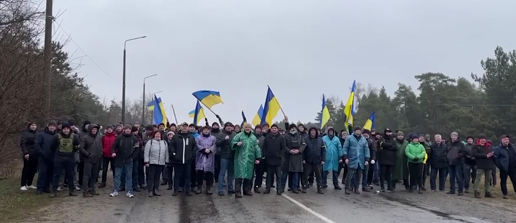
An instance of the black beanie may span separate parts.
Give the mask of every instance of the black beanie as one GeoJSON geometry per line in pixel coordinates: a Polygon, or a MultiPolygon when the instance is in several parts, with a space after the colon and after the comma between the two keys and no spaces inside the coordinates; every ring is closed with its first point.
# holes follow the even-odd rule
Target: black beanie
{"type": "Polygon", "coordinates": [[[290,124],[289,126],[289,130],[293,129],[293,128],[297,130],[297,126],[294,124],[290,124]]]}

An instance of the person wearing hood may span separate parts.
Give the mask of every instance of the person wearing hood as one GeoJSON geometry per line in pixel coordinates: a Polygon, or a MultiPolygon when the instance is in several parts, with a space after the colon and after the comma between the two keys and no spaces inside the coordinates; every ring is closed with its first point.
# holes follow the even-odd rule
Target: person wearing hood
{"type": "Polygon", "coordinates": [[[37,187],[33,185],[33,180],[38,168],[38,154],[36,148],[36,137],[38,133],[36,123],[28,123],[27,129],[22,132],[20,142],[20,147],[22,151],[23,157],[23,167],[21,177],[21,185],[20,190],[25,191],[29,189],[37,189],[37,187]]]}
{"type": "MultiPolygon", "coordinates": [[[[244,125],[244,130],[240,133],[234,136],[234,137],[231,141],[231,147],[235,154],[234,164],[235,172],[235,198],[242,198],[242,189],[244,195],[248,196],[252,196],[252,181],[254,170],[254,165],[259,164],[262,156],[258,140],[252,131],[252,127],[250,123],[244,125]]],[[[279,168],[274,168],[274,170],[281,169],[279,168]]],[[[269,186],[270,181],[267,182],[269,186]]],[[[268,187],[269,191],[270,193],[270,187],[268,187]]],[[[284,145],[283,139],[277,139],[282,140],[284,145]]],[[[279,133],[275,133],[276,135],[279,133]]],[[[278,179],[278,175],[276,175],[278,179]]],[[[268,175],[269,178],[269,172],[268,175]]]]}
{"type": "MultiPolygon", "coordinates": [[[[284,188],[280,188],[281,182],[281,168],[282,166],[286,148],[285,138],[279,132],[279,128],[275,123],[271,127],[271,131],[265,138],[262,148],[263,152],[262,156],[265,157],[266,167],[267,171],[266,188],[264,193],[269,194],[274,181],[274,175],[276,178],[276,182],[278,187],[276,191],[278,195],[282,194],[284,188]]],[[[257,140],[255,136],[252,137],[257,140]]]]}
{"type": "Polygon", "coordinates": [[[325,163],[326,157],[326,148],[322,138],[319,137],[317,128],[311,127],[308,132],[308,135],[304,139],[306,146],[303,152],[303,164],[304,164],[302,180],[302,193],[306,193],[306,189],[308,188],[309,184],[309,176],[315,173],[315,177],[317,184],[317,194],[323,194],[322,187],[322,167],[325,163]]]}
{"type": "Polygon", "coordinates": [[[474,196],[477,198],[481,198],[480,187],[480,181],[483,174],[484,176],[484,188],[485,194],[484,192],[485,197],[489,198],[493,198],[490,188],[490,182],[491,172],[494,166],[494,151],[489,143],[487,143],[486,136],[482,134],[478,138],[476,144],[471,149],[470,154],[474,159],[477,165],[475,181],[473,186],[474,188],[474,196]]]}
{"type": "MultiPolygon", "coordinates": [[[[345,176],[347,176],[348,170],[348,166],[343,162],[341,163],[339,163],[338,171],[338,175],[340,175],[342,171],[344,171],[342,180],[342,184],[345,185],[345,176]]],[[[343,146],[345,142],[347,137],[348,137],[348,132],[345,130],[341,130],[339,135],[339,139],[341,144],[341,148],[343,146]]],[[[312,176],[312,181],[310,182],[313,182],[313,178],[312,176]]]]}
{"type": "MultiPolygon", "coordinates": [[[[78,183],[77,187],[82,187],[84,182],[83,183],[84,175],[84,161],[85,157],[84,156],[79,149],[77,152],[76,157],[77,165],[78,177],[77,181],[78,183]]],[[[79,137],[82,141],[82,138],[90,134],[88,129],[91,122],[87,120],[86,119],[83,123],[82,127],[79,131],[76,127],[74,133],[78,134],[79,137]]],[[[98,133],[98,128],[97,131],[98,133]]]]}
{"type": "Polygon", "coordinates": [[[335,131],[333,127],[329,126],[327,130],[327,134],[322,137],[326,150],[325,162],[323,165],[322,187],[327,189],[327,177],[330,171],[332,172],[332,177],[334,189],[339,190],[343,189],[339,186],[338,177],[339,163],[342,163],[343,149],[339,137],[335,135],[335,131]]]}
{"type": "MultiPolygon", "coordinates": [[[[396,162],[393,170],[392,179],[392,185],[393,189],[396,189],[396,185],[398,181],[402,180],[406,190],[408,190],[410,185],[408,180],[409,178],[409,172],[407,162],[408,164],[408,159],[405,153],[406,146],[407,146],[409,141],[405,140],[404,134],[401,130],[396,132],[396,137],[395,142],[397,150],[396,162]]],[[[382,161],[380,161],[380,166],[382,163],[382,161]]]]}
{"type": "Polygon", "coordinates": [[[392,192],[394,191],[392,178],[393,170],[397,162],[398,155],[398,148],[394,138],[391,130],[387,128],[384,132],[381,138],[376,142],[378,150],[378,163],[380,163],[380,183],[381,191],[385,193],[385,186],[384,182],[387,181],[387,191],[392,192]]]}
{"type": "Polygon", "coordinates": [[[226,182],[228,194],[234,193],[234,189],[233,185],[234,179],[234,151],[232,150],[231,141],[235,137],[236,133],[232,131],[232,123],[227,121],[224,125],[224,128],[222,132],[216,136],[217,142],[216,140],[217,152],[219,153],[220,161],[220,170],[217,182],[218,196],[224,196],[224,182],[226,182]],[[227,181],[226,178],[226,171],[227,173],[227,181]]]}
{"type": "Polygon", "coordinates": [[[38,169],[37,190],[36,194],[50,193],[50,185],[52,181],[53,177],[53,171],[54,155],[51,150],[50,145],[55,135],[57,126],[55,121],[49,121],[46,128],[41,132],[36,135],[36,141],[35,145],[38,156],[38,169]]]}
{"type": "Polygon", "coordinates": [[[289,126],[289,132],[285,136],[286,143],[285,158],[282,167],[282,179],[281,184],[282,188],[285,188],[288,177],[289,183],[289,187],[293,193],[298,194],[301,188],[299,184],[300,176],[303,172],[303,153],[306,147],[306,144],[304,139],[298,131],[297,127],[294,123],[289,126]]]}
{"type": "Polygon", "coordinates": [[[143,162],[147,169],[147,181],[148,197],[158,196],[162,196],[159,192],[160,178],[161,173],[163,169],[168,162],[170,157],[169,154],[168,145],[167,141],[162,139],[163,137],[161,136],[162,132],[161,131],[157,131],[153,133],[153,138],[148,141],[145,145],[144,152],[144,157],[143,162]]]}
{"type": "Polygon", "coordinates": [[[415,134],[413,134],[408,138],[412,141],[405,147],[405,153],[408,159],[408,163],[410,179],[410,185],[409,192],[412,192],[416,187],[418,190],[418,194],[422,194],[423,185],[422,183],[423,177],[422,177],[424,165],[423,162],[426,156],[426,150],[424,146],[419,142],[419,137],[415,134]]]}
{"type": "MultiPolygon", "coordinates": [[[[217,146],[214,152],[215,154],[215,168],[214,177],[215,183],[218,183],[218,178],[220,171],[221,160],[220,155],[220,147],[217,146]]],[[[223,135],[222,131],[221,131],[219,123],[215,122],[213,122],[211,128],[211,135],[215,137],[217,139],[221,137],[221,135],[223,135]]]]}
{"type": "Polygon", "coordinates": [[[113,146],[116,139],[113,126],[108,126],[107,125],[105,134],[101,137],[101,141],[103,150],[102,155],[103,153],[103,162],[101,183],[99,187],[100,188],[104,188],[106,187],[107,175],[108,169],[111,169],[112,175],[115,176],[114,158],[112,156],[111,149],[113,146]]]}
{"type": "Polygon", "coordinates": [[[508,135],[502,135],[501,142],[499,146],[495,148],[494,153],[494,161],[496,165],[500,170],[500,182],[501,190],[503,195],[503,199],[507,199],[508,194],[507,185],[507,178],[510,178],[513,189],[516,194],[516,146],[511,143],[508,135]]]}
{"type": "Polygon", "coordinates": [[[133,159],[134,155],[137,151],[138,145],[139,147],[138,141],[135,136],[131,133],[132,129],[131,125],[126,125],[123,129],[123,134],[117,137],[111,149],[112,157],[114,157],[115,174],[114,181],[114,188],[111,194],[110,192],[110,197],[118,196],[118,191],[126,191],[126,196],[130,198],[134,197],[133,193],[132,180],[133,159]],[[122,176],[126,177],[125,178],[125,188],[121,187],[122,176]]]}
{"type": "Polygon", "coordinates": [[[198,188],[197,186],[196,194],[201,194],[203,187],[205,181],[206,188],[205,193],[208,195],[212,195],[212,188],[214,179],[215,165],[216,142],[217,140],[215,136],[211,135],[211,130],[210,126],[204,126],[200,136],[196,138],[196,161],[195,165],[197,181],[198,188]]]}
{"type": "Polygon", "coordinates": [[[367,140],[362,135],[362,131],[361,127],[354,127],[354,134],[348,137],[344,144],[343,149],[342,159],[348,166],[348,174],[346,177],[346,183],[345,194],[349,195],[352,190],[357,194],[360,193],[358,188],[361,181],[362,174],[364,169],[369,165],[369,160],[371,156],[367,140]],[[356,185],[352,185],[351,182],[354,177],[356,185]]]}
{"type": "Polygon", "coordinates": [[[174,167],[174,189],[173,196],[177,196],[179,193],[180,187],[183,188],[187,196],[192,196],[191,191],[192,162],[194,162],[195,151],[196,147],[196,141],[193,134],[189,130],[189,125],[186,123],[182,123],[180,130],[173,138],[169,144],[169,149],[170,161],[174,167]]]}
{"type": "Polygon", "coordinates": [[[439,174],[439,191],[445,191],[446,176],[448,169],[447,155],[447,151],[446,144],[442,141],[442,137],[440,134],[436,134],[434,137],[435,142],[430,145],[430,151],[428,155],[429,163],[431,167],[430,180],[430,189],[435,192],[436,188],[436,182],[437,174],[439,174]]]}
{"type": "MultiPolygon", "coordinates": [[[[266,171],[266,166],[265,157],[261,157],[260,163],[255,165],[255,171],[254,188],[254,192],[257,193],[261,193],[260,189],[263,183],[264,174],[266,171]]],[[[263,149],[263,143],[265,139],[262,128],[260,125],[256,125],[254,131],[254,133],[259,143],[258,143],[261,150],[261,154],[263,155],[264,153],[262,149],[263,149]]]]}
{"type": "Polygon", "coordinates": [[[447,194],[455,194],[456,188],[458,192],[458,196],[463,196],[464,180],[463,173],[464,173],[463,169],[464,165],[464,158],[466,155],[465,145],[461,142],[456,132],[452,132],[450,136],[451,140],[447,145],[447,149],[448,153],[447,158],[449,163],[450,186],[450,190],[447,194]],[[455,186],[457,182],[458,187],[455,186]]]}
{"type": "Polygon", "coordinates": [[[98,165],[102,157],[103,152],[102,145],[102,141],[99,135],[99,126],[95,124],[88,124],[88,133],[80,138],[80,145],[79,150],[83,158],[83,177],[82,181],[83,197],[91,197],[94,195],[99,195],[95,189],[95,182],[98,176],[98,165]]]}
{"type": "MultiPolygon", "coordinates": [[[[196,161],[195,160],[196,158],[195,153],[195,149],[197,148],[194,148],[194,154],[193,159],[192,161],[193,165],[190,165],[191,169],[191,174],[190,189],[191,187],[193,191],[196,191],[197,189],[197,181],[195,165],[196,161]]],[[[200,127],[197,126],[192,123],[192,124],[189,125],[189,130],[192,135],[194,138],[195,139],[200,136],[200,127]]]]}
{"type": "Polygon", "coordinates": [[[74,157],[78,150],[80,143],[79,137],[74,133],[72,133],[71,126],[67,123],[63,123],[61,132],[55,135],[52,140],[50,144],[50,148],[53,154],[55,154],[54,159],[54,175],[52,185],[52,191],[49,197],[53,198],[57,196],[57,191],[61,175],[64,171],[66,179],[71,183],[68,184],[69,192],[69,196],[77,196],[73,182],[74,182],[75,166],[75,157],[74,157]]]}
{"type": "Polygon", "coordinates": [[[476,159],[472,154],[473,147],[474,147],[479,143],[475,144],[474,142],[474,138],[470,136],[469,135],[466,139],[465,150],[466,154],[464,160],[464,191],[465,193],[469,193],[470,183],[470,179],[472,183],[474,183],[476,178],[476,159]]]}

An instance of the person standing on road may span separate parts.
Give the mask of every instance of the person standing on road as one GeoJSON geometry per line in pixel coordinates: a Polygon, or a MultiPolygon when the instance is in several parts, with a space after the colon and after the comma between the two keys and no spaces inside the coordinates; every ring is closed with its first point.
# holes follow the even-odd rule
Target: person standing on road
{"type": "Polygon", "coordinates": [[[456,188],[458,191],[458,196],[463,196],[464,181],[463,174],[464,158],[466,155],[465,146],[460,140],[457,132],[451,132],[451,141],[447,145],[448,154],[447,157],[449,164],[450,186],[450,190],[447,194],[455,194],[456,188]],[[457,182],[458,188],[455,187],[457,182]]]}
{"type": "Polygon", "coordinates": [[[38,169],[37,190],[36,194],[50,193],[50,185],[53,179],[54,154],[51,150],[50,145],[55,135],[56,129],[56,121],[50,121],[47,125],[43,132],[36,135],[36,143],[35,145],[38,156],[38,169]]]}
{"type": "Polygon", "coordinates": [[[74,191],[75,190],[74,186],[75,162],[75,155],[78,150],[80,143],[79,137],[74,133],[71,132],[70,125],[67,123],[63,123],[61,132],[55,135],[52,141],[50,146],[51,150],[55,155],[54,160],[54,174],[52,186],[53,188],[49,198],[53,198],[57,196],[57,191],[61,175],[64,171],[66,178],[70,183],[68,184],[70,196],[78,196],[74,191]]]}
{"type": "Polygon", "coordinates": [[[430,151],[430,143],[426,141],[426,136],[422,134],[419,137],[419,142],[425,149],[425,157],[423,160],[422,184],[421,189],[422,191],[426,191],[427,190],[425,186],[427,177],[429,174],[429,164],[427,164],[428,155],[427,157],[427,155],[430,151]]]}
{"type": "Polygon", "coordinates": [[[217,140],[216,145],[220,151],[218,152],[220,157],[220,170],[218,178],[218,196],[224,196],[224,183],[226,183],[226,187],[229,194],[234,193],[234,153],[235,153],[232,149],[231,143],[232,139],[236,136],[236,133],[232,132],[232,123],[227,121],[224,125],[224,129],[221,133],[217,135],[217,140]],[[226,178],[226,171],[227,173],[227,181],[226,178]]]}
{"type": "Polygon", "coordinates": [[[103,151],[102,146],[101,138],[98,134],[99,126],[95,124],[89,124],[88,127],[89,133],[80,138],[80,145],[79,150],[83,158],[83,178],[82,182],[83,196],[86,197],[91,197],[94,195],[99,195],[95,189],[95,182],[98,176],[98,165],[102,156],[103,151]]]}
{"type": "Polygon", "coordinates": [[[266,187],[265,194],[269,194],[274,180],[274,176],[276,176],[276,182],[278,187],[276,192],[280,196],[283,192],[284,188],[281,188],[281,168],[283,163],[284,155],[286,149],[286,145],[284,137],[279,132],[278,126],[274,123],[271,127],[271,132],[265,138],[263,145],[262,145],[265,159],[267,172],[266,187]]]}
{"type": "Polygon", "coordinates": [[[192,196],[191,189],[191,168],[194,158],[196,145],[196,141],[193,135],[188,130],[188,125],[186,122],[181,125],[180,131],[174,136],[169,145],[169,149],[170,161],[174,167],[174,191],[172,195],[175,196],[178,196],[180,187],[184,188],[184,190],[187,196],[192,196]]]}
{"type": "MultiPolygon", "coordinates": [[[[404,133],[402,131],[398,131],[397,133],[396,131],[396,137],[395,141],[397,149],[397,153],[396,164],[393,171],[392,178],[393,182],[392,183],[393,189],[396,189],[396,185],[398,181],[402,180],[405,188],[407,191],[409,188],[409,177],[408,162],[407,157],[405,154],[405,150],[408,143],[405,139],[404,137],[404,133]]],[[[381,161],[380,164],[382,164],[381,161]]]]}
{"type": "Polygon", "coordinates": [[[464,161],[464,192],[469,194],[470,182],[471,179],[471,183],[474,183],[476,178],[476,160],[472,154],[472,150],[475,145],[476,145],[474,142],[474,138],[470,136],[469,135],[466,139],[465,149],[466,153],[464,161]]]}
{"type": "MultiPolygon", "coordinates": [[[[371,131],[367,129],[363,129],[362,135],[366,140],[368,144],[370,159],[366,160],[372,165],[368,165],[364,166],[363,173],[362,182],[362,191],[367,192],[371,191],[368,189],[373,187],[371,185],[372,183],[372,174],[374,169],[374,165],[376,162],[376,145],[374,139],[371,138],[371,131]]],[[[356,182],[357,185],[361,182],[356,182]]]]}
{"type": "Polygon", "coordinates": [[[516,192],[516,146],[510,143],[509,136],[504,134],[501,138],[501,142],[499,146],[495,149],[494,153],[495,161],[496,166],[500,169],[500,182],[501,190],[503,195],[503,199],[507,199],[508,194],[507,187],[507,178],[509,177],[513,186],[514,191],[516,192]]]}
{"type": "Polygon", "coordinates": [[[416,134],[412,134],[409,138],[411,142],[407,145],[405,149],[405,153],[408,159],[408,164],[410,179],[410,185],[409,192],[412,192],[416,187],[418,190],[418,194],[422,194],[423,187],[422,183],[423,177],[422,179],[424,165],[423,163],[426,156],[426,150],[424,146],[419,142],[419,138],[416,134]]]}
{"type": "Polygon", "coordinates": [[[113,146],[116,139],[116,137],[114,131],[113,126],[107,126],[105,135],[101,137],[102,146],[103,150],[103,162],[101,183],[99,187],[100,188],[105,188],[107,179],[108,168],[110,168],[112,173],[113,177],[115,176],[114,158],[112,156],[111,150],[113,146]]]}
{"type": "Polygon", "coordinates": [[[338,178],[339,163],[343,162],[342,158],[343,152],[342,145],[340,140],[335,134],[335,129],[331,126],[327,128],[327,134],[322,137],[326,150],[325,162],[323,166],[322,179],[322,187],[327,189],[327,177],[330,171],[332,172],[332,178],[335,191],[336,190],[343,190],[339,185],[338,178]]]}
{"type": "Polygon", "coordinates": [[[315,176],[318,194],[323,194],[322,188],[322,178],[321,180],[322,172],[322,167],[325,163],[326,155],[326,150],[325,145],[322,139],[318,136],[318,131],[315,127],[311,127],[308,132],[309,135],[304,138],[304,140],[306,143],[306,147],[303,152],[303,156],[304,172],[302,178],[302,193],[306,193],[306,189],[308,188],[309,182],[308,178],[315,172],[315,176]]]}
{"type": "Polygon", "coordinates": [[[387,192],[393,192],[394,190],[392,178],[393,170],[397,162],[397,156],[398,150],[397,145],[392,135],[392,131],[389,129],[385,129],[382,137],[377,141],[378,153],[378,161],[380,164],[380,183],[381,191],[385,193],[385,180],[387,183],[387,192]]]}
{"type": "MultiPolygon", "coordinates": [[[[254,170],[255,164],[259,164],[262,156],[260,148],[258,144],[258,140],[252,132],[252,127],[250,123],[245,124],[244,129],[242,132],[235,135],[231,142],[231,147],[233,151],[235,151],[234,167],[235,169],[235,198],[242,198],[242,188],[243,190],[243,194],[247,196],[252,196],[252,181],[254,170]]],[[[282,166],[274,166],[274,170],[278,169],[282,166]]],[[[277,178],[279,178],[277,174],[277,178]]]]}
{"type": "Polygon", "coordinates": [[[199,137],[196,138],[196,161],[195,166],[197,179],[197,186],[196,194],[201,194],[202,192],[204,182],[206,182],[206,189],[205,191],[207,195],[212,195],[212,190],[214,178],[215,164],[216,143],[217,139],[211,134],[211,130],[210,126],[204,126],[201,133],[199,137]]]}
{"type": "Polygon", "coordinates": [[[303,137],[299,133],[295,124],[291,124],[289,127],[289,132],[285,136],[286,147],[285,154],[285,159],[282,166],[282,175],[281,188],[286,188],[287,178],[288,177],[290,188],[293,193],[298,194],[300,190],[299,184],[300,176],[303,172],[303,153],[305,149],[306,145],[303,137]]]}
{"type": "Polygon", "coordinates": [[[131,132],[132,128],[130,125],[126,125],[123,129],[123,134],[117,137],[111,151],[114,158],[115,168],[114,187],[113,191],[110,195],[110,197],[114,197],[118,195],[118,191],[126,191],[126,196],[130,198],[134,197],[132,189],[132,179],[133,157],[136,150],[138,146],[138,141],[131,132]],[[125,188],[122,189],[121,186],[122,174],[125,178],[125,188]]]}
{"type": "Polygon", "coordinates": [[[491,172],[494,166],[494,150],[488,142],[487,144],[486,136],[481,134],[478,138],[476,145],[471,148],[470,153],[471,157],[475,160],[477,167],[476,171],[476,175],[474,185],[474,196],[477,198],[481,198],[480,187],[480,181],[483,174],[485,178],[484,183],[485,197],[490,198],[494,198],[491,194],[490,186],[490,182],[491,172]]]}
{"type": "MultiPolygon", "coordinates": [[[[172,190],[173,188],[173,171],[174,173],[173,165],[169,162],[167,162],[165,167],[164,168],[163,174],[165,174],[166,172],[167,181],[168,187],[167,185],[167,190],[172,190]]],[[[174,131],[171,131],[167,132],[167,145],[170,144],[176,132],[174,131]]],[[[168,159],[170,162],[170,157],[168,159]]]]}
{"type": "Polygon", "coordinates": [[[431,167],[430,182],[430,189],[435,192],[436,188],[436,182],[437,174],[439,177],[439,191],[445,191],[446,176],[448,171],[447,151],[446,144],[442,141],[442,137],[440,134],[436,134],[434,137],[435,142],[430,146],[430,151],[428,155],[429,163],[431,167]]]}
{"type": "Polygon", "coordinates": [[[345,192],[348,196],[353,190],[356,194],[360,194],[358,187],[359,187],[359,182],[361,182],[362,173],[365,167],[369,165],[370,153],[367,140],[362,136],[362,129],[358,126],[354,128],[354,134],[348,137],[344,144],[343,149],[342,159],[348,166],[348,174],[346,177],[346,185],[345,192]],[[352,185],[351,181],[354,176],[356,185],[352,185]]]}
{"type": "Polygon", "coordinates": [[[20,190],[25,191],[29,189],[37,189],[37,187],[33,185],[33,180],[38,168],[38,156],[36,148],[36,137],[38,134],[37,127],[36,123],[28,123],[27,129],[23,131],[21,135],[20,146],[22,151],[23,157],[23,167],[21,177],[21,185],[20,190]]]}
{"type": "Polygon", "coordinates": [[[161,196],[159,192],[160,178],[162,171],[165,166],[169,161],[169,155],[168,144],[166,140],[162,140],[161,131],[157,131],[153,133],[153,138],[145,143],[144,156],[144,164],[147,169],[147,181],[148,197],[161,196]]]}
{"type": "Polygon", "coordinates": [[[263,184],[264,174],[266,171],[266,165],[263,149],[263,143],[265,139],[265,137],[263,134],[262,128],[259,124],[255,126],[255,131],[254,133],[259,142],[259,148],[260,146],[262,156],[259,163],[255,165],[255,173],[254,188],[254,192],[257,193],[261,193],[260,188],[261,188],[263,184]]]}
{"type": "MultiPolygon", "coordinates": [[[[221,164],[220,151],[220,147],[218,146],[217,145],[214,152],[215,154],[215,163],[214,180],[217,185],[218,181],[220,170],[221,164]]],[[[221,137],[221,135],[224,135],[220,128],[220,127],[219,123],[215,122],[212,123],[211,131],[211,135],[215,137],[217,139],[221,137]]]]}

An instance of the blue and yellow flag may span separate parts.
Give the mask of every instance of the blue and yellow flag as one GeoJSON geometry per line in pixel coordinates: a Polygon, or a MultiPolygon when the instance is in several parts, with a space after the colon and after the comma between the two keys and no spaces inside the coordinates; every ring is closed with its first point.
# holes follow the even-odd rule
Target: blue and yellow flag
{"type": "Polygon", "coordinates": [[[189,112],[189,117],[192,118],[193,118],[193,122],[195,125],[199,125],[197,124],[206,117],[204,111],[203,107],[200,105],[199,101],[197,101],[195,109],[189,112]]]}
{"type": "Polygon", "coordinates": [[[263,105],[260,105],[259,109],[255,115],[252,121],[253,126],[255,126],[255,127],[261,123],[263,112],[263,105]]]}
{"type": "Polygon", "coordinates": [[[345,106],[344,112],[346,116],[346,118],[345,122],[348,127],[351,126],[353,126],[353,118],[355,110],[354,105],[354,98],[356,83],[356,81],[354,81],[352,87],[350,95],[347,102],[345,106]]]}
{"type": "Polygon", "coordinates": [[[220,92],[216,91],[206,90],[202,90],[194,92],[191,94],[198,99],[203,105],[210,109],[215,105],[218,104],[222,104],[223,102],[220,95],[220,92]]]}
{"type": "MultiPolygon", "coordinates": [[[[154,109],[154,99],[147,104],[147,108],[149,111],[153,111],[154,109]]],[[[158,101],[159,102],[161,102],[161,98],[159,96],[158,101]]]]}
{"type": "Polygon", "coordinates": [[[243,110],[241,113],[243,120],[241,124],[242,129],[247,123],[247,121],[246,117],[243,110]]]}
{"type": "Polygon", "coordinates": [[[262,118],[260,124],[262,125],[266,123],[266,122],[271,125],[273,123],[273,119],[277,116],[278,111],[282,108],[281,107],[277,99],[273,93],[270,87],[268,87],[267,95],[266,98],[263,109],[262,118]]]}
{"type": "Polygon", "coordinates": [[[154,101],[153,99],[154,105],[153,113],[154,115],[154,124],[158,125],[158,124],[162,123],[166,124],[167,122],[167,118],[166,116],[164,107],[162,102],[160,98],[159,100],[155,94],[154,97],[154,101]]]}
{"type": "Polygon", "coordinates": [[[326,104],[326,99],[324,94],[323,93],[322,103],[321,120],[321,129],[323,128],[325,124],[329,121],[330,117],[330,114],[328,108],[326,104]]]}
{"type": "Polygon", "coordinates": [[[370,117],[365,123],[363,127],[363,129],[365,129],[370,130],[375,129],[375,110],[371,115],[370,117]]]}

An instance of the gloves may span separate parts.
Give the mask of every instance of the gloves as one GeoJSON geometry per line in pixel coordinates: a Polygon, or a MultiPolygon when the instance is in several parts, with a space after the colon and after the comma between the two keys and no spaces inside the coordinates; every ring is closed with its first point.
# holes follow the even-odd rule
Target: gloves
{"type": "Polygon", "coordinates": [[[371,160],[370,164],[371,162],[371,164],[375,164],[375,160],[371,160]]]}
{"type": "Polygon", "coordinates": [[[420,158],[416,157],[412,160],[415,161],[417,162],[419,159],[420,158]]]}

